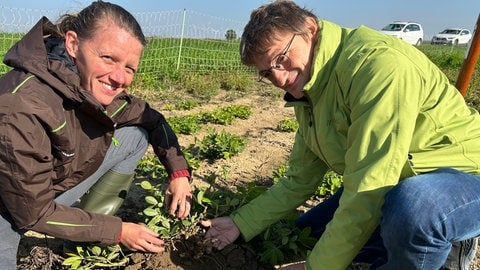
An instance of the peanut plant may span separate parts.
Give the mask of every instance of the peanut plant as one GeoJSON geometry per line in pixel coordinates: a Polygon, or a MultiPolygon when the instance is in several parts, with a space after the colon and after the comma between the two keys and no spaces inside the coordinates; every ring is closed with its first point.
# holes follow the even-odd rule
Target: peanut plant
{"type": "Polygon", "coordinates": [[[295,118],[283,118],[277,125],[276,130],[282,132],[293,132],[297,130],[298,128],[298,123],[295,118]]]}
{"type": "Polygon", "coordinates": [[[196,138],[195,142],[186,149],[196,157],[203,159],[213,160],[222,158],[227,159],[243,151],[247,143],[247,139],[243,137],[229,133],[223,130],[219,132],[211,128],[210,128],[207,135],[200,141],[196,138]]]}
{"type": "Polygon", "coordinates": [[[82,270],[98,268],[116,268],[120,267],[125,266],[129,263],[129,256],[124,253],[119,245],[108,246],[106,247],[102,247],[94,245],[87,245],[83,246],[76,246],[76,252],[72,252],[65,254],[69,257],[64,260],[62,264],[72,270],[82,270]]]}
{"type": "MultiPolygon", "coordinates": [[[[145,180],[141,184],[142,188],[150,194],[144,198],[148,206],[143,212],[147,226],[158,232],[165,238],[169,238],[171,242],[196,234],[202,234],[203,230],[198,224],[201,219],[226,216],[257,197],[268,188],[251,182],[243,186],[238,186],[233,190],[218,187],[215,182],[223,177],[213,173],[204,177],[205,181],[209,183],[208,187],[194,191],[194,197],[190,217],[183,221],[173,218],[166,213],[164,207],[164,196],[159,185],[155,186],[145,180]]],[[[273,265],[277,265],[296,257],[305,257],[316,243],[316,239],[310,236],[310,228],[300,229],[295,226],[294,221],[298,214],[293,212],[267,228],[263,233],[251,240],[257,243],[259,257],[261,261],[273,265]]],[[[326,197],[318,192],[326,189],[330,194],[338,189],[337,183],[341,183],[341,177],[329,171],[326,177],[327,181],[318,190],[315,196],[326,197]],[[332,187],[327,187],[331,183],[335,183],[332,187]]],[[[271,173],[275,183],[285,176],[288,166],[284,164],[271,173]]]]}
{"type": "Polygon", "coordinates": [[[222,125],[228,125],[232,124],[235,119],[247,119],[251,115],[251,111],[250,107],[241,105],[231,105],[229,106],[221,107],[211,111],[203,111],[197,114],[193,114],[182,116],[172,116],[167,119],[172,128],[176,133],[181,134],[191,135],[200,130],[202,124],[210,123],[222,125]]]}

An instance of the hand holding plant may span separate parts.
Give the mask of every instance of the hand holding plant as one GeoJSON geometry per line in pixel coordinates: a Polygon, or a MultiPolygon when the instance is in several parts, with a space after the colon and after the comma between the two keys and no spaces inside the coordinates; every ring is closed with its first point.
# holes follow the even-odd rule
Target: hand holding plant
{"type": "Polygon", "coordinates": [[[201,224],[206,227],[210,227],[205,236],[205,239],[210,240],[211,246],[219,250],[223,249],[223,248],[232,243],[239,237],[240,233],[239,229],[230,217],[224,216],[226,217],[213,218],[215,219],[201,221],[201,224]]]}
{"type": "Polygon", "coordinates": [[[129,249],[135,251],[152,252],[156,253],[165,251],[163,246],[164,242],[160,239],[158,234],[146,227],[142,225],[133,223],[126,222],[122,222],[122,232],[121,243],[129,249]]]}
{"type": "Polygon", "coordinates": [[[183,219],[189,215],[191,208],[191,203],[192,196],[191,189],[189,181],[187,177],[181,177],[173,179],[170,183],[166,191],[165,202],[165,206],[168,210],[170,215],[183,219]]]}

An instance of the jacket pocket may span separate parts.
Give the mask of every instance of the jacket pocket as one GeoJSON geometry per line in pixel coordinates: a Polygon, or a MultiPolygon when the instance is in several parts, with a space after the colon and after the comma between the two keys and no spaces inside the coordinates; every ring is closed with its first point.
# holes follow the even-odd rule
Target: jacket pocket
{"type": "Polygon", "coordinates": [[[54,182],[60,181],[66,178],[70,174],[70,170],[71,164],[75,157],[74,136],[70,135],[69,129],[65,126],[67,125],[66,121],[57,128],[51,131],[50,135],[51,143],[51,147],[52,154],[54,158],[53,164],[53,168],[55,176],[54,182]]]}

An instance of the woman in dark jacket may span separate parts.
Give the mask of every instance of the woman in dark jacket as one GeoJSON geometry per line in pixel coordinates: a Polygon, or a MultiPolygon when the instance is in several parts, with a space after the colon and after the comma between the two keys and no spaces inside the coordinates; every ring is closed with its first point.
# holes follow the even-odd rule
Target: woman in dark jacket
{"type": "Polygon", "coordinates": [[[32,230],[68,240],[106,244],[120,243],[132,250],[152,252],[161,252],[163,243],[156,233],[142,225],[125,222],[113,215],[121,204],[130,186],[136,166],[150,144],[169,174],[170,182],[167,191],[170,201],[170,213],[182,219],[189,214],[191,194],[189,170],[176,136],[162,115],[143,101],[126,93],[125,89],[130,85],[137,70],[146,40],[138,23],[132,15],[121,7],[110,3],[97,1],[75,15],[64,15],[57,26],[44,17],[6,54],[4,62],[14,68],[0,79],[0,215],[0,235],[2,242],[0,249],[0,269],[15,269],[17,250],[21,234],[26,230],[32,230]],[[80,207],[70,207],[80,198],[80,207]]]}

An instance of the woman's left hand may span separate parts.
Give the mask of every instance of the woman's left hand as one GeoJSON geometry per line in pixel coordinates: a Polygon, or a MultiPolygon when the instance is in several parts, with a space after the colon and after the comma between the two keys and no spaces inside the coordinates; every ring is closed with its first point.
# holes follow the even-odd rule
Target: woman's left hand
{"type": "Polygon", "coordinates": [[[191,204],[192,196],[190,184],[188,177],[180,177],[174,179],[170,181],[169,185],[166,191],[165,206],[169,209],[169,213],[173,216],[183,219],[189,215],[191,208],[191,204]]]}

